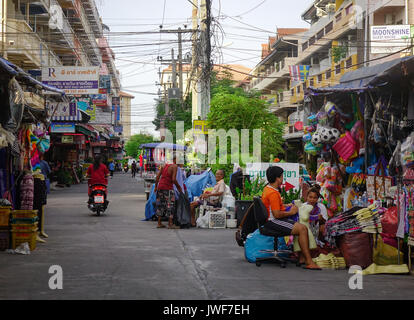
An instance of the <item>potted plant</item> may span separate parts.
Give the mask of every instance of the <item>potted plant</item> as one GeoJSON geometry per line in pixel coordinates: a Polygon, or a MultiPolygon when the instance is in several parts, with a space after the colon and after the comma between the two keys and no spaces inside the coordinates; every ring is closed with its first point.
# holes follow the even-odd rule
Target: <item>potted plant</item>
{"type": "Polygon", "coordinates": [[[235,203],[236,209],[237,226],[239,226],[242,220],[250,207],[253,203],[253,199],[257,196],[261,196],[264,188],[266,186],[266,182],[259,177],[255,178],[251,183],[250,180],[243,177],[244,182],[243,185],[243,189],[236,188],[237,198],[235,203]]]}

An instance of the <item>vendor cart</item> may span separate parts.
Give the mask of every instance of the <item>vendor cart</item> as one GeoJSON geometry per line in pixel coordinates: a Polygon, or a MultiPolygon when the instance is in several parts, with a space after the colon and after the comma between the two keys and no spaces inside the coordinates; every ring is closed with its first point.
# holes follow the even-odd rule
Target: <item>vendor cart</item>
{"type": "Polygon", "coordinates": [[[148,143],[140,146],[141,149],[143,149],[143,160],[142,177],[144,181],[144,190],[146,194],[146,198],[148,201],[150,193],[152,184],[156,182],[156,176],[160,167],[166,163],[167,159],[173,160],[171,154],[175,152],[179,158],[185,160],[185,155],[186,147],[181,145],[174,144],[168,143],[148,143]]]}

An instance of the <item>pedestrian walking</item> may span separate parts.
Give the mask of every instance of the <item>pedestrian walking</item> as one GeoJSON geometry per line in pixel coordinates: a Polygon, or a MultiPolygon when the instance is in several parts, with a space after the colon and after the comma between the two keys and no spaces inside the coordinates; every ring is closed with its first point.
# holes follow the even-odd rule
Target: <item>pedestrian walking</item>
{"type": "Polygon", "coordinates": [[[137,167],[137,165],[135,161],[133,161],[132,165],[131,163],[132,178],[135,178],[137,167]]]}
{"type": "Polygon", "coordinates": [[[115,166],[114,161],[111,161],[108,167],[110,172],[111,179],[113,178],[114,170],[115,170],[115,166]]]}
{"type": "Polygon", "coordinates": [[[156,178],[154,192],[156,192],[156,213],[158,217],[158,223],[157,228],[166,228],[161,222],[162,217],[168,217],[168,229],[178,229],[181,228],[173,224],[173,220],[175,209],[176,202],[176,198],[174,190],[175,185],[179,193],[182,193],[182,189],[180,185],[176,180],[177,176],[177,172],[178,168],[176,164],[176,157],[174,156],[172,164],[167,164],[161,168],[156,178]]]}

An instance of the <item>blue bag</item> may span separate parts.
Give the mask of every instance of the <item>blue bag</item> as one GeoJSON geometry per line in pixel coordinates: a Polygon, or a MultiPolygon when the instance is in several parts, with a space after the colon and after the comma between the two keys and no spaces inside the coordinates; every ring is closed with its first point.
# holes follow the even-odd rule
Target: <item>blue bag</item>
{"type": "Polygon", "coordinates": [[[156,209],[154,205],[154,204],[156,201],[156,192],[154,192],[155,186],[155,184],[153,184],[151,188],[151,190],[150,195],[145,207],[145,219],[142,220],[144,221],[148,221],[152,219],[152,218],[156,213],[156,209]]]}
{"type": "Polygon", "coordinates": [[[258,228],[256,231],[248,235],[246,241],[244,245],[245,253],[245,257],[250,263],[255,263],[257,258],[265,258],[272,257],[274,253],[262,252],[259,251],[263,250],[269,250],[274,251],[274,237],[261,235],[258,228]]]}

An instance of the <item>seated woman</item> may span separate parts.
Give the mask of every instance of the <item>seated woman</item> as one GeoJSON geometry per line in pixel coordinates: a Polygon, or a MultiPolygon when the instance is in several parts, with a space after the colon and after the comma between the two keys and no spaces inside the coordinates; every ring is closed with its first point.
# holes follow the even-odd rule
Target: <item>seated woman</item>
{"type": "Polygon", "coordinates": [[[195,208],[196,208],[204,203],[204,200],[207,200],[207,205],[215,207],[219,206],[226,190],[226,185],[224,181],[224,170],[217,170],[215,177],[216,177],[216,184],[211,192],[205,191],[200,197],[199,201],[194,201],[190,204],[191,210],[191,224],[194,228],[196,226],[195,219],[195,208]]]}
{"type": "MultiPolygon", "coordinates": [[[[323,235],[324,231],[325,223],[328,219],[327,209],[324,204],[318,202],[321,197],[320,192],[321,187],[318,185],[313,185],[308,191],[305,205],[308,204],[314,207],[310,213],[309,218],[309,226],[318,247],[324,247],[324,237],[323,235]]],[[[304,264],[304,256],[301,254],[299,254],[299,262],[304,264]]],[[[318,253],[318,248],[311,251],[318,253]]]]}

